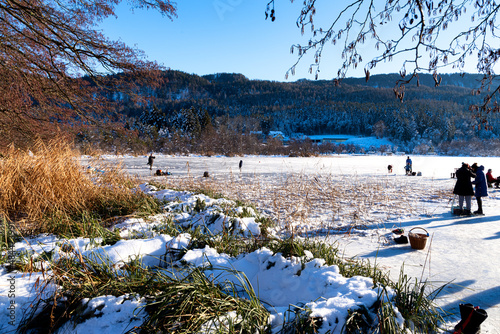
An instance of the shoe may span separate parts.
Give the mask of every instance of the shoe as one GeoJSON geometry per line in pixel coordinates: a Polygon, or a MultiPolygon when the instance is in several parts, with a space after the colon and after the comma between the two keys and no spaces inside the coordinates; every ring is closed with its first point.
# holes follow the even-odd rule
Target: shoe
{"type": "Polygon", "coordinates": [[[472,312],[470,318],[469,322],[465,325],[461,332],[463,334],[479,334],[480,332],[480,324],[485,321],[486,317],[487,319],[487,314],[485,310],[476,307],[472,312]]]}
{"type": "Polygon", "coordinates": [[[408,242],[408,238],[406,236],[402,235],[400,237],[394,238],[394,241],[398,244],[407,244],[408,242]]]}
{"type": "Polygon", "coordinates": [[[471,211],[467,209],[465,209],[463,210],[461,215],[463,215],[470,216],[471,215],[471,211]]]}
{"type": "Polygon", "coordinates": [[[476,334],[480,333],[480,324],[485,321],[488,316],[486,311],[483,309],[476,308],[473,312],[470,320],[469,325],[465,326],[464,330],[464,334],[476,334]]]}
{"type": "Polygon", "coordinates": [[[481,211],[478,210],[473,212],[475,215],[483,215],[485,214],[481,211]]]}

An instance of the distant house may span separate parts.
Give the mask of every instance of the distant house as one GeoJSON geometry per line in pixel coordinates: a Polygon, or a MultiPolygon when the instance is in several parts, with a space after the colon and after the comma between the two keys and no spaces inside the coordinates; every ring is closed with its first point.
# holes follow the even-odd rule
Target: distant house
{"type": "Polygon", "coordinates": [[[269,136],[280,140],[283,141],[288,140],[288,138],[280,131],[270,131],[269,134],[269,136]]]}
{"type": "MultiPolygon", "coordinates": [[[[278,139],[284,143],[288,142],[289,141],[289,137],[285,136],[285,134],[281,131],[270,131],[268,135],[268,137],[274,138],[278,139]]],[[[251,131],[250,134],[256,135],[260,137],[265,140],[266,139],[264,133],[263,135],[262,131],[251,131]]]]}
{"type": "Polygon", "coordinates": [[[310,139],[313,143],[321,144],[326,143],[341,143],[346,141],[350,138],[348,136],[336,135],[308,135],[310,136],[305,136],[305,137],[310,139]]]}

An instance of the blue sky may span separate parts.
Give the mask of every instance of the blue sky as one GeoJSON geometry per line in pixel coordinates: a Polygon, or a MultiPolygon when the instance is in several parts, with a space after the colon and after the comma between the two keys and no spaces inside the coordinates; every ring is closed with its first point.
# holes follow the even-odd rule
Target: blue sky
{"type": "MultiPolygon", "coordinates": [[[[314,75],[308,73],[310,61],[301,62],[297,68],[296,75],[285,80],[285,74],[298,58],[290,53],[290,47],[295,43],[307,41],[306,37],[302,35],[296,25],[296,20],[300,11],[301,1],[296,1],[292,4],[288,0],[279,2],[280,7],[276,7],[277,19],[273,22],[264,19],[267,0],[183,0],[177,2],[177,17],[172,21],[154,11],[138,10],[132,12],[126,3],[119,6],[117,13],[119,19],[107,18],[99,28],[111,39],[120,39],[129,45],[143,49],[150,60],[154,60],[170,68],[200,75],[223,72],[234,73],[241,73],[251,79],[283,81],[294,81],[303,78],[314,79],[314,75]]],[[[333,79],[336,75],[336,68],[325,62],[322,67],[320,79],[333,79]]],[[[338,56],[328,60],[336,64],[340,61],[338,56]]],[[[362,77],[362,71],[357,74],[362,77]]]]}
{"type": "MultiPolygon", "coordinates": [[[[308,70],[313,58],[303,59],[297,67],[295,76],[285,79],[286,72],[297,60],[296,54],[290,54],[290,48],[294,43],[307,43],[307,32],[303,37],[296,25],[296,20],[300,12],[302,1],[291,3],[287,0],[278,1],[276,7],[277,17],[274,23],[265,19],[265,11],[268,0],[183,0],[177,2],[177,17],[172,21],[151,10],[136,10],[132,12],[126,2],[120,5],[117,11],[118,19],[108,18],[99,26],[107,36],[113,39],[119,39],[131,46],[136,46],[144,51],[150,60],[155,60],[169,68],[199,75],[224,72],[233,73],[241,73],[251,79],[282,81],[293,81],[303,78],[314,79],[314,74],[309,74],[308,70]]],[[[324,51],[319,79],[332,79],[336,77],[338,68],[341,64],[340,47],[331,45],[324,51]]],[[[326,23],[334,17],[330,13],[336,12],[337,1],[324,1],[318,3],[318,13],[323,14],[326,23]]],[[[399,71],[401,64],[396,62],[379,65],[373,73],[394,73],[399,71]]],[[[363,66],[356,71],[350,71],[347,76],[364,77],[363,66]]],[[[318,27],[322,16],[317,15],[316,20],[318,27]]]]}

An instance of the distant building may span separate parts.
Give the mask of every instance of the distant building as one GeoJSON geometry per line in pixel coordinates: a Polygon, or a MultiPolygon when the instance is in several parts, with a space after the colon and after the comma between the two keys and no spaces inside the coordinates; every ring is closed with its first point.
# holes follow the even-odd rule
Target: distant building
{"type": "Polygon", "coordinates": [[[270,131],[269,134],[269,136],[274,138],[279,139],[282,141],[288,141],[288,138],[280,131],[270,131]]]}
{"type": "Polygon", "coordinates": [[[348,136],[336,135],[308,135],[310,136],[305,136],[305,137],[310,139],[313,143],[321,144],[326,143],[341,143],[346,141],[350,138],[348,136]]]}
{"type": "MultiPolygon", "coordinates": [[[[268,135],[268,137],[274,138],[278,139],[284,143],[288,142],[289,141],[289,137],[285,136],[283,132],[281,131],[270,131],[268,135]]],[[[251,131],[250,134],[256,135],[260,137],[265,140],[266,139],[262,131],[251,131]]]]}

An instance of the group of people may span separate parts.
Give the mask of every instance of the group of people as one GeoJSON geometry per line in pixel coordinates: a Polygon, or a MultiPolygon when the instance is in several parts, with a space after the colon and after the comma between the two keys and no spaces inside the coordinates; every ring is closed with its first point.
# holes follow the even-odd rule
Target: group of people
{"type": "MultiPolygon", "coordinates": [[[[147,165],[149,165],[150,170],[152,170],[155,157],[151,152],[150,155],[148,157],[147,165]]],[[[171,173],[167,171],[157,170],[155,175],[171,175],[171,173]]],[[[241,172],[243,164],[243,160],[240,160],[238,165],[240,172],[241,172]]],[[[208,174],[207,175],[208,177],[208,174]]]]}
{"type": "MultiPolygon", "coordinates": [[[[147,166],[148,164],[150,169],[152,172],[155,156],[151,153],[148,157],[147,166]]],[[[160,170],[162,169],[157,169],[155,173],[153,174],[156,176],[171,175],[171,174],[168,170],[166,171],[160,170]]]]}
{"type": "MultiPolygon", "coordinates": [[[[405,168],[406,175],[414,175],[412,171],[412,161],[410,157],[408,156],[406,160],[406,164],[404,168],[405,168]]],[[[392,165],[388,165],[388,173],[392,173],[393,169],[393,167],[392,165]]]]}
{"type": "Polygon", "coordinates": [[[459,196],[459,210],[461,215],[471,215],[471,202],[472,196],[476,197],[478,209],[472,213],[476,214],[483,215],[482,198],[488,196],[488,185],[486,177],[484,173],[484,166],[478,166],[476,162],[471,166],[466,163],[462,163],[462,165],[456,172],[456,176],[457,180],[454,189],[453,193],[459,196]],[[463,206],[465,200],[465,210],[463,206]]]}

